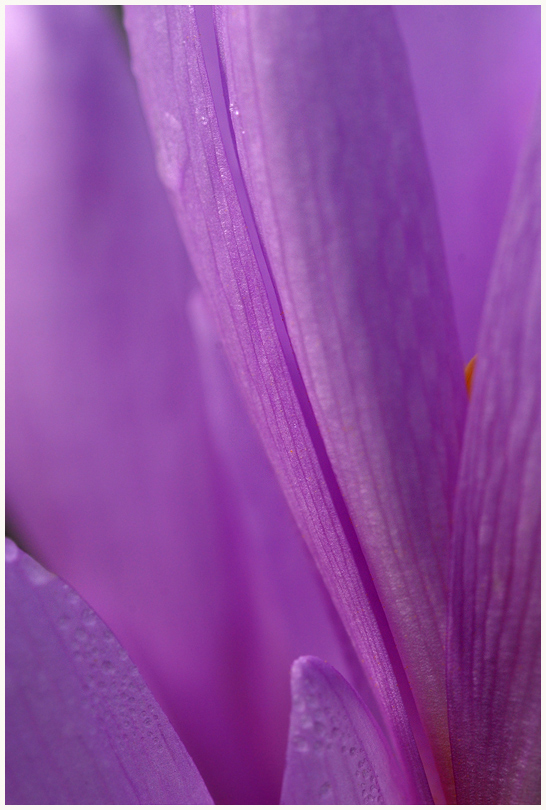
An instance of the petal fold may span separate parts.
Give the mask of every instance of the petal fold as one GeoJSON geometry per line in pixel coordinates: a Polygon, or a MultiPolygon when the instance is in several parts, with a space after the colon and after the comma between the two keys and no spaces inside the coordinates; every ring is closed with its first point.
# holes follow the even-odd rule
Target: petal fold
{"type": "Polygon", "coordinates": [[[448,650],[448,686],[450,727],[458,802],[468,804],[540,803],[540,177],[540,128],[538,116],[518,174],[491,279],[480,338],[457,494],[454,528],[453,591],[448,650]]]}
{"type": "Polygon", "coordinates": [[[283,6],[220,7],[216,20],[226,73],[232,124],[242,169],[291,340],[326,448],[386,613],[447,790],[452,793],[444,667],[448,569],[448,542],[466,403],[463,370],[434,200],[404,52],[392,11],[386,7],[283,6]]]}
{"type": "Polygon", "coordinates": [[[96,614],[74,591],[17,548],[11,540],[6,540],[6,801],[11,804],[212,804],[212,799],[193,762],[122,647],[96,614]]]}
{"type": "Polygon", "coordinates": [[[292,708],[286,765],[281,800],[281,804],[405,804],[411,802],[402,771],[380,730],[358,695],[331,665],[312,657],[297,659],[292,668],[292,708]]]}
{"type": "Polygon", "coordinates": [[[399,691],[398,676],[405,679],[375,590],[348,518],[340,518],[341,503],[335,502],[335,475],[325,473],[323,449],[303,384],[299,385],[290,343],[275,307],[275,292],[268,277],[242,181],[236,179],[237,160],[230,138],[224,97],[219,97],[219,76],[208,79],[213,63],[205,61],[203,50],[212,44],[208,33],[202,37],[192,7],[128,7],[126,17],[134,70],[149,123],[156,145],[159,171],[170,194],[183,237],[235,375],[293,513],[374,688],[382,717],[406,761],[409,779],[415,778],[418,800],[427,800],[429,791],[415,747],[406,708],[399,691]]]}

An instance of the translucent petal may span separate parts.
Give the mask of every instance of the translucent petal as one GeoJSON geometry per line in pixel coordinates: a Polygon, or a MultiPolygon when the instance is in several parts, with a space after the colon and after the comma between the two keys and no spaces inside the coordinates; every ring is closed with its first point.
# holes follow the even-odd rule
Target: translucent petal
{"type": "Polygon", "coordinates": [[[468,804],[540,803],[540,130],[538,117],[518,175],[491,279],[479,344],[455,510],[453,590],[448,651],[448,686],[450,727],[458,802],[468,804]]]}
{"type": "Polygon", "coordinates": [[[6,802],[12,804],[213,804],[198,770],[124,650],[91,608],[70,588],[6,540],[6,802]]]}
{"type": "Polygon", "coordinates": [[[139,668],[219,801],[277,802],[284,759],[290,700],[287,672],[294,658],[306,652],[327,657],[348,676],[317,577],[246,413],[222,372],[220,351],[209,360],[187,315],[187,296],[196,283],[159,178],[122,41],[101,7],[13,6],[7,10],[6,118],[6,482],[8,511],[28,551],[77,589],[109,625],[139,668]]]}
{"type": "Polygon", "coordinates": [[[404,53],[391,10],[385,7],[223,7],[217,18],[225,63],[232,123],[244,176],[299,366],[334,470],[382,602],[448,791],[452,789],[444,670],[448,553],[452,506],[466,404],[463,371],[435,207],[404,53]]]}
{"type": "Polygon", "coordinates": [[[413,84],[436,195],[463,357],[466,363],[474,355],[487,284],[508,203],[519,154],[528,132],[540,84],[540,7],[529,5],[410,5],[393,7],[407,48],[413,84]]]}
{"type": "Polygon", "coordinates": [[[230,127],[220,120],[224,99],[211,91],[203,51],[208,40],[203,36],[203,48],[193,9],[173,7],[131,7],[126,16],[135,73],[156,145],[160,173],[171,195],[181,231],[239,384],[299,527],[309,545],[336,606],[376,689],[383,717],[407,762],[408,772],[417,778],[419,796],[429,796],[394,671],[405,680],[376,594],[357,543],[338,490],[293,359],[292,350],[274,307],[275,294],[267,275],[242,182],[233,180],[236,163],[232,143],[225,139],[230,127]]]}
{"type": "Polygon", "coordinates": [[[405,804],[411,802],[404,775],[383,736],[362,700],[332,666],[316,658],[304,657],[295,662],[292,669],[292,708],[287,755],[281,802],[285,804],[405,804]]]}

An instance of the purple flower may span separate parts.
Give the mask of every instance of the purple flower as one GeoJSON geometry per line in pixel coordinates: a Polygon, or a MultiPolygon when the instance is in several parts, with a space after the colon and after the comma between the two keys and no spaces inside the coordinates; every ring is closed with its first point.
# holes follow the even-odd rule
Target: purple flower
{"type": "Polygon", "coordinates": [[[155,169],[121,44],[100,11],[89,7],[11,8],[7,33],[7,503],[25,549],[76,589],[108,624],[124,647],[75,593],[9,544],[7,659],[7,800],[17,802],[185,803],[215,800],[253,803],[277,801],[288,803],[531,803],[539,800],[539,297],[538,118],[519,166],[491,275],[477,344],[477,321],[519,147],[536,97],[537,17],[533,9],[400,8],[364,7],[177,7],[129,7],[125,16],[133,68],[158,163],[189,258],[184,253],[155,169]],[[456,308],[455,316],[417,107],[437,193],[456,308]],[[459,338],[467,356],[478,353],[472,397],[468,406],[459,338]],[[473,75],[442,74],[452,48],[473,75]],[[473,145],[467,129],[482,116],[485,147],[473,145]],[[224,360],[224,350],[253,424],[248,422],[224,360]],[[318,581],[298,536],[303,536],[323,582],[318,581]],[[417,103],[399,27],[408,47],[417,103]],[[195,292],[190,261],[203,292],[195,292]]]}

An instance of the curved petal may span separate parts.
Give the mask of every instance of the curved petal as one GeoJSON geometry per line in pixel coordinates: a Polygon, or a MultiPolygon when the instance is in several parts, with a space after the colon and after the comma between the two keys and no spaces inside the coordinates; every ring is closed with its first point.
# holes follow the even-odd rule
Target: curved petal
{"type": "Polygon", "coordinates": [[[444,666],[448,555],[452,505],[466,405],[463,373],[435,209],[404,53],[392,13],[387,7],[222,7],[218,23],[224,55],[232,121],[244,176],[300,368],[330,458],[391,627],[448,791],[452,790],[444,666]]]}
{"type": "Polygon", "coordinates": [[[76,593],[6,539],[6,801],[11,804],[212,804],[211,798],[196,767],[120,644],[98,617],[76,593]]]}
{"type": "Polygon", "coordinates": [[[281,800],[282,804],[300,805],[305,804],[404,804],[413,802],[404,775],[377,725],[357,694],[332,666],[313,657],[304,657],[296,661],[292,668],[292,709],[286,763],[281,800]]]}
{"type": "Polygon", "coordinates": [[[8,509],[31,554],[74,586],[110,625],[137,665],[197,763],[214,797],[223,802],[275,802],[279,796],[290,704],[287,670],[296,656],[309,652],[329,657],[344,668],[323,597],[283,499],[238,399],[229,398],[201,357],[186,312],[188,288],[195,283],[154,164],[152,152],[125,54],[101,9],[90,7],[10,7],[7,11],[7,244],[6,473],[8,509]],[[230,462],[217,440],[222,418],[240,443],[232,442],[230,462]],[[223,410],[212,427],[208,396],[214,388],[223,410]],[[248,492],[262,499],[251,506],[248,492]]]}
{"type": "Polygon", "coordinates": [[[225,103],[207,76],[213,65],[204,59],[203,48],[209,44],[208,32],[202,43],[193,7],[129,7],[126,17],[134,68],[157,151],[160,174],[170,193],[184,239],[238,381],[294,515],[377,694],[383,718],[401,751],[406,758],[409,779],[416,777],[416,793],[421,799],[429,795],[398,684],[405,680],[378,598],[341,498],[295,365],[290,344],[275,310],[275,298],[252,223],[252,213],[236,172],[236,159],[229,136],[225,103]]]}
{"type": "Polygon", "coordinates": [[[407,48],[418,109],[436,194],[462,350],[466,363],[474,355],[486,288],[515,172],[517,159],[529,128],[533,109],[540,85],[540,7],[528,5],[426,5],[395,7],[395,13],[407,48]]]}
{"type": "Polygon", "coordinates": [[[537,115],[532,138],[518,175],[502,237],[486,303],[469,411],[455,513],[454,540],[453,601],[451,609],[448,668],[449,716],[457,794],[460,803],[481,804],[540,803],[540,316],[540,127],[537,115]]]}

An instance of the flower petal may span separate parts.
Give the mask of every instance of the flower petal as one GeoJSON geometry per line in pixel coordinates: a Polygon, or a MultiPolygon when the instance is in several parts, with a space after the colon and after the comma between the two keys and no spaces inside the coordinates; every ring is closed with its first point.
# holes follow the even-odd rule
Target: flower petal
{"type": "Polygon", "coordinates": [[[313,657],[305,657],[296,661],[292,668],[292,708],[286,765],[281,800],[281,804],[402,804],[411,803],[403,773],[377,725],[357,694],[332,666],[313,657]]]}
{"type": "Polygon", "coordinates": [[[6,545],[6,801],[13,804],[212,804],[212,800],[194,764],[124,650],[104,624],[76,593],[7,540],[6,545]]]}
{"type": "MultiPolygon", "coordinates": [[[[328,659],[360,689],[365,689],[362,670],[346,633],[301,539],[255,430],[248,420],[244,418],[243,405],[234,384],[212,320],[202,294],[196,291],[189,301],[190,320],[195,338],[204,390],[207,416],[220,466],[225,468],[229,497],[242,528],[247,528],[252,538],[244,547],[245,562],[252,572],[256,615],[262,619],[262,628],[270,654],[283,666],[290,651],[300,654],[302,649],[327,651],[328,659]]],[[[264,671],[259,688],[264,700],[264,671]]],[[[275,678],[279,677],[279,667],[275,667],[275,678]]]]}
{"type": "Polygon", "coordinates": [[[428,5],[424,6],[395,6],[395,12],[407,49],[424,138],[436,193],[462,351],[466,363],[475,354],[477,337],[486,289],[520,151],[527,134],[540,83],[540,7],[528,5],[428,5]]]}
{"type": "Polygon", "coordinates": [[[223,7],[217,18],[226,69],[231,116],[243,172],[294,349],[324,441],[384,608],[447,789],[452,789],[444,668],[448,551],[452,506],[466,404],[463,372],[435,208],[403,49],[391,10],[385,7],[289,6],[223,7]]]}
{"type": "Polygon", "coordinates": [[[7,200],[6,474],[8,509],[31,554],[76,588],[111,627],[138,666],[219,802],[277,802],[283,767],[290,701],[287,673],[293,658],[310,651],[344,665],[324,600],[281,493],[241,405],[227,385],[218,383],[186,315],[188,289],[196,285],[153,161],[153,155],[123,48],[100,7],[32,7],[7,9],[7,200]],[[236,439],[227,450],[217,444],[222,418],[236,439]],[[217,413],[214,422],[207,396],[216,394],[217,413]]]}
{"type": "Polygon", "coordinates": [[[458,802],[474,804],[540,803],[540,430],[540,129],[537,115],[532,139],[520,168],[502,236],[486,304],[469,411],[455,513],[453,591],[448,652],[448,685],[450,726],[458,802]]]}
{"type": "Polygon", "coordinates": [[[299,527],[309,545],[329,591],[376,690],[382,715],[406,764],[409,779],[416,775],[416,795],[423,801],[429,796],[396,678],[404,678],[375,590],[348,518],[340,514],[344,508],[291,353],[291,347],[274,308],[274,290],[264,268],[242,182],[233,179],[233,144],[222,139],[228,134],[226,102],[216,94],[220,82],[207,79],[212,64],[205,61],[202,48],[209,45],[208,34],[201,39],[192,7],[134,7],[127,9],[126,20],[132,52],[134,70],[157,149],[160,173],[171,195],[183,236],[233,369],[299,527]],[[219,123],[222,113],[227,121],[219,123]]]}

